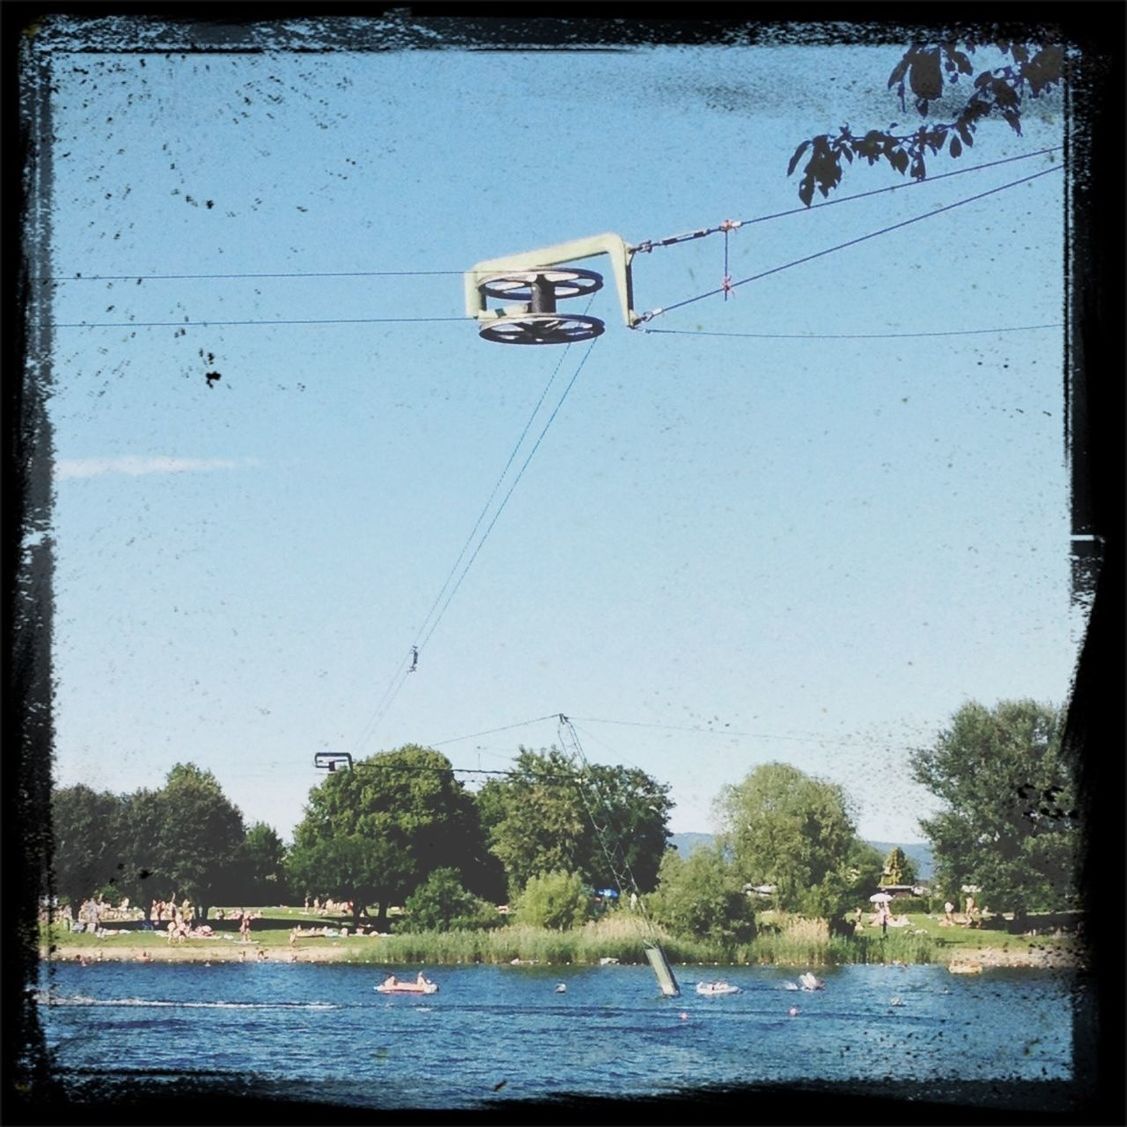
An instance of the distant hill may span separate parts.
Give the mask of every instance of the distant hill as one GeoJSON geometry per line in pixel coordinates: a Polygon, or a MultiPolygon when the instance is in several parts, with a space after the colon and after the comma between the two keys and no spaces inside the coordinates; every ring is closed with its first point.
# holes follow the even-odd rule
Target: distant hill
{"type": "Polygon", "coordinates": [[[711,846],[714,842],[714,835],[709,833],[687,832],[683,833],[672,834],[669,839],[668,844],[676,848],[682,858],[687,857],[697,848],[703,846],[711,846]]]}
{"type": "Polygon", "coordinates": [[[887,855],[893,848],[898,846],[902,849],[906,856],[915,861],[919,880],[924,881],[930,880],[934,875],[934,863],[931,847],[926,843],[903,843],[870,841],[869,843],[881,853],[882,857],[887,855]]]}
{"type": "MultiPolygon", "coordinates": [[[[924,881],[931,879],[934,874],[934,865],[931,847],[925,843],[904,843],[869,841],[871,845],[884,857],[898,845],[910,859],[916,862],[919,880],[924,881]]],[[[682,857],[687,857],[698,847],[714,844],[714,835],[709,833],[685,832],[670,835],[669,844],[675,847],[682,857]]]]}

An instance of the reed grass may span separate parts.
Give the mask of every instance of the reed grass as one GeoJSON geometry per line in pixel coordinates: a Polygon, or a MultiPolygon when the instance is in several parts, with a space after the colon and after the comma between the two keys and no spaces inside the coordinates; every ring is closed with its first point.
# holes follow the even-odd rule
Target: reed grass
{"type": "MultiPolygon", "coordinates": [[[[545,965],[596,965],[600,959],[614,959],[623,964],[645,964],[645,942],[657,941],[672,964],[775,965],[809,968],[852,963],[930,963],[947,961],[943,938],[916,934],[914,929],[890,929],[884,937],[871,928],[848,937],[830,936],[826,922],[776,914],[752,942],[733,947],[672,935],[635,914],[619,911],[575,929],[559,931],[514,922],[495,929],[457,929],[445,931],[397,931],[381,937],[348,937],[332,941],[346,961],[387,965],[419,964],[434,965],[534,963],[545,965]]],[[[44,948],[53,943],[80,950],[114,942],[80,934],[60,935],[60,929],[43,927],[40,935],[44,948]]],[[[289,939],[288,920],[252,933],[255,944],[285,949],[289,939]]],[[[124,937],[122,941],[155,949],[168,945],[161,933],[137,932],[124,937]]],[[[209,941],[191,940],[188,945],[206,947],[209,941]]],[[[230,938],[210,942],[230,947],[230,938]]],[[[312,941],[301,940],[302,950],[312,941]]]]}

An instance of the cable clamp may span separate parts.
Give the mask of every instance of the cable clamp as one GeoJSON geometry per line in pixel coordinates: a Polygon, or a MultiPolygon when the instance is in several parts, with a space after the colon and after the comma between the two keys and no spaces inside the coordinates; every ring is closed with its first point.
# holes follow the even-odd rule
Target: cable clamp
{"type": "Polygon", "coordinates": [[[738,229],[742,226],[742,221],[726,219],[719,226],[718,230],[725,232],[738,229]]]}

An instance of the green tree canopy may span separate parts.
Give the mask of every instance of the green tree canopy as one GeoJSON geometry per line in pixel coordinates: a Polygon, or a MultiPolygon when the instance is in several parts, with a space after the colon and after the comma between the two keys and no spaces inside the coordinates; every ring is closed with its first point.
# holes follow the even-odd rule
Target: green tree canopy
{"type": "Polygon", "coordinates": [[[915,778],[939,799],[943,808],[933,817],[920,822],[934,849],[937,882],[949,893],[956,893],[964,883],[981,886],[980,901],[997,911],[1055,909],[1074,904],[1080,834],[1073,772],[1061,751],[1062,715],[1056,708],[1030,700],[1002,701],[992,709],[973,701],[962,706],[932,746],[913,753],[912,767],[915,778]]]}
{"type": "Polygon", "coordinates": [[[387,910],[393,899],[398,897],[405,884],[405,875],[413,869],[413,860],[405,844],[390,837],[374,837],[356,830],[331,832],[321,836],[299,826],[289,858],[288,868],[291,886],[302,889],[315,896],[351,902],[354,922],[358,924],[360,913],[370,904],[378,904],[380,925],[386,925],[387,910]]]}
{"type": "Polygon", "coordinates": [[[238,848],[230,880],[224,888],[223,896],[226,902],[257,906],[285,904],[289,898],[285,847],[278,833],[265,822],[257,822],[248,828],[243,841],[238,848]]]}
{"type": "Polygon", "coordinates": [[[896,90],[900,115],[916,112],[921,124],[905,129],[896,124],[856,132],[848,125],[842,125],[836,134],[820,134],[800,142],[786,170],[790,176],[805,157],[798,189],[801,201],[809,207],[816,189],[824,197],[841,183],[845,163],[863,159],[870,165],[883,161],[898,173],[920,181],[926,177],[928,159],[945,151],[954,159],[972,146],[980,123],[999,116],[1019,135],[1027,98],[1035,99],[1054,91],[1067,79],[1066,57],[1061,45],[1041,40],[1004,40],[983,44],[970,39],[913,43],[893,68],[887,86],[896,90]],[[981,66],[976,75],[972,58],[980,48],[995,52],[994,65],[981,66]],[[942,114],[939,120],[926,120],[935,103],[942,114]],[[907,105],[909,93],[913,111],[907,105]]]}
{"type": "Polygon", "coordinates": [[[900,846],[894,846],[883,861],[880,883],[884,885],[902,885],[915,884],[917,877],[917,867],[915,861],[908,857],[900,846]]]}
{"type": "Polygon", "coordinates": [[[120,798],[114,821],[106,826],[120,854],[119,888],[147,911],[153,898],[181,900],[187,898],[204,918],[217,893],[229,887],[244,837],[243,815],[225,795],[213,774],[192,764],[176,764],[169,772],[160,790],[143,789],[120,798]]]}
{"type": "MultiPolygon", "coordinates": [[[[768,763],[753,770],[741,783],[724,788],[715,804],[722,827],[720,843],[731,854],[736,871],[745,883],[775,885],[777,904],[781,909],[833,919],[849,909],[856,896],[863,850],[859,847],[854,823],[842,787],[808,776],[795,767],[781,763],[768,763]]],[[[873,880],[879,879],[880,856],[869,848],[877,863],[873,880]]]]}
{"type": "Polygon", "coordinates": [[[167,900],[175,894],[161,850],[161,830],[167,815],[160,790],[143,789],[121,796],[115,823],[110,831],[118,845],[123,865],[121,880],[123,892],[142,907],[147,919],[153,899],[167,900]]]}
{"type": "Polygon", "coordinates": [[[513,896],[534,876],[553,871],[578,872],[592,887],[614,886],[616,872],[626,880],[631,873],[642,892],[653,888],[668,835],[667,824],[671,805],[667,787],[637,769],[593,764],[581,772],[570,757],[556,748],[537,752],[521,747],[514,770],[503,780],[491,780],[477,793],[478,804],[490,849],[503,863],[513,896]]]}
{"type": "Polygon", "coordinates": [[[552,871],[530,877],[515,904],[515,916],[519,922],[541,927],[564,930],[580,926],[589,918],[591,909],[591,891],[580,874],[576,872],[552,871]]]}
{"type": "Polygon", "coordinates": [[[305,892],[353,901],[356,915],[369,903],[378,904],[381,923],[392,901],[408,896],[435,869],[452,867],[471,890],[479,886],[488,870],[485,846],[472,796],[455,777],[449,760],[438,752],[413,744],[378,754],[357,762],[351,770],[333,772],[310,792],[304,818],[295,830],[291,869],[305,892]]]}
{"type": "Polygon", "coordinates": [[[189,899],[203,918],[214,901],[213,891],[230,877],[245,835],[242,813],[227,799],[214,775],[191,764],[177,764],[170,771],[157,799],[162,817],[156,840],[156,865],[171,896],[189,899]]]}
{"type": "Polygon", "coordinates": [[[122,799],[110,792],[97,792],[82,784],[56,790],[52,798],[51,811],[54,847],[52,873],[54,891],[74,909],[85,899],[104,890],[112,884],[125,888],[124,871],[120,845],[115,836],[122,799]]]}
{"type": "Polygon", "coordinates": [[[464,929],[496,926],[500,921],[496,907],[465,889],[460,881],[458,872],[452,868],[441,868],[432,872],[404,903],[408,925],[412,931],[464,929]]]}
{"type": "Polygon", "coordinates": [[[742,889],[744,883],[733,865],[718,846],[704,846],[696,849],[683,860],[675,849],[667,850],[661,862],[657,892],[647,900],[651,917],[674,934],[714,942],[726,948],[751,941],[756,933],[754,907],[742,889]]]}

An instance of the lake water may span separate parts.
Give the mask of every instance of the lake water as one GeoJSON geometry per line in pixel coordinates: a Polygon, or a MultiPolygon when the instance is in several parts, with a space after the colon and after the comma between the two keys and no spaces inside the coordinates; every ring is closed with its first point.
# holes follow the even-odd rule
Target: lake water
{"type": "Polygon", "coordinates": [[[161,1078],[199,1074],[269,1085],[271,1089],[338,1104],[395,1108],[472,1108],[484,1100],[543,1099],[567,1093],[623,1097],[659,1095],[678,1089],[810,1081],[1068,1081],[1073,1078],[1072,975],[1030,970],[989,970],[977,976],[952,975],[942,967],[849,966],[821,971],[826,988],[811,993],[786,989],[798,972],[779,968],[675,968],[683,993],[679,998],[663,998],[648,967],[426,967],[441,992],[427,997],[383,996],[373,990],[382,977],[380,968],[346,965],[268,964],[167,965],[105,962],[90,965],[56,964],[43,971],[39,1008],[58,1077],[142,1078],[150,1086],[161,1078]],[[741,987],[740,994],[710,998],[695,994],[695,981],[719,977],[741,987]]]}

